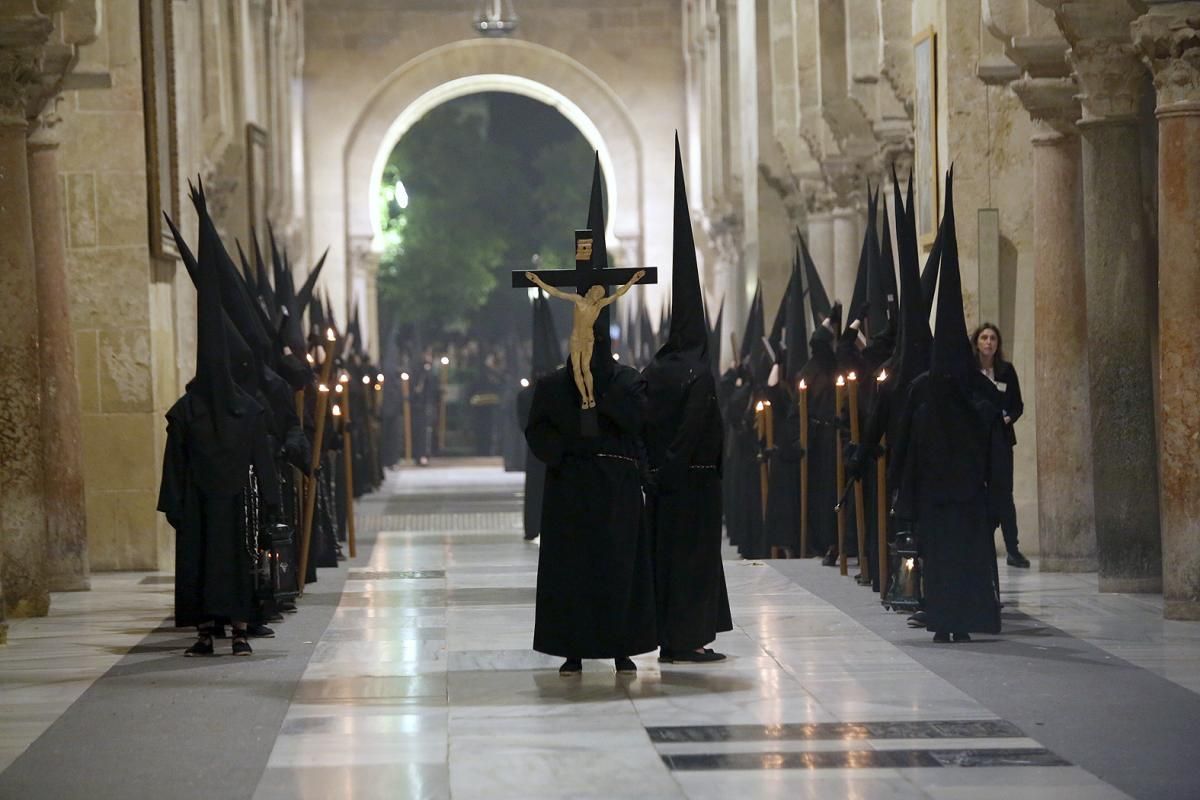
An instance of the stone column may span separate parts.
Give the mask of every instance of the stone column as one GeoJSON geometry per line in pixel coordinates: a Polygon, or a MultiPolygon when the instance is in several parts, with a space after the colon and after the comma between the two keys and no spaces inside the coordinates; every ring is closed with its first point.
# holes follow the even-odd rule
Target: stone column
{"type": "Polygon", "coordinates": [[[1193,325],[1200,302],[1200,2],[1158,4],[1132,25],[1135,42],[1154,75],[1159,131],[1158,170],[1158,210],[1161,435],[1161,508],[1164,610],[1166,618],[1200,620],[1200,445],[1196,439],[1200,425],[1200,352],[1193,325]]]}
{"type": "Polygon", "coordinates": [[[808,216],[808,248],[811,256],[827,292],[832,295],[834,288],[834,220],[832,212],[825,202],[818,202],[808,216]]]}
{"type": "MultiPolygon", "coordinates": [[[[834,278],[832,286],[827,287],[830,293],[831,299],[839,300],[846,304],[850,303],[857,275],[859,258],[862,244],[859,228],[859,213],[853,206],[840,206],[832,212],[834,251],[833,259],[834,269],[834,278]]],[[[849,314],[849,309],[845,309],[845,313],[849,314]]]]}
{"type": "Polygon", "coordinates": [[[1040,545],[1039,570],[1051,572],[1095,571],[1097,566],[1093,484],[1084,249],[1081,183],[1081,143],[1074,121],[1080,118],[1076,82],[1070,78],[1028,78],[1014,83],[1012,87],[1035,121],[1037,131],[1032,140],[1034,164],[1033,205],[1035,261],[1035,374],[1038,518],[1040,545]]]}
{"type": "Polygon", "coordinates": [[[1162,559],[1158,499],[1158,472],[1152,362],[1152,335],[1155,324],[1155,297],[1147,216],[1142,207],[1141,153],[1137,113],[1145,73],[1128,38],[1071,38],[1071,61],[1079,78],[1083,115],[1081,120],[1087,322],[1094,467],[1093,474],[1100,591],[1111,592],[1161,592],[1162,559]]]}
{"type": "Polygon", "coordinates": [[[0,50],[0,232],[0,338],[5,354],[0,360],[0,500],[0,576],[4,609],[9,617],[45,616],[49,607],[46,560],[42,454],[38,341],[39,337],[37,291],[30,202],[25,107],[27,93],[38,77],[36,52],[17,48],[0,50]]]}
{"type": "Polygon", "coordinates": [[[53,101],[28,140],[29,176],[36,272],[40,343],[42,450],[44,459],[47,566],[49,588],[53,591],[86,590],[90,587],[82,461],[82,440],[79,397],[75,374],[74,339],[70,318],[62,211],[59,191],[57,118],[53,101]]]}

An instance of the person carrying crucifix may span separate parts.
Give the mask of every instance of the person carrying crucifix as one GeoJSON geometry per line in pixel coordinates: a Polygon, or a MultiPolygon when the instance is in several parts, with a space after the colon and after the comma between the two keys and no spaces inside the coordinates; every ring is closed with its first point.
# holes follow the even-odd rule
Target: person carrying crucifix
{"type": "MultiPolygon", "coordinates": [[[[653,281],[654,271],[630,275],[608,269],[602,235],[605,229],[597,164],[586,236],[577,235],[577,266],[587,266],[557,280],[547,271],[538,276],[542,288],[565,281],[586,291],[582,297],[552,292],[577,303],[569,363],[536,378],[524,431],[532,456],[546,466],[541,511],[533,650],[564,659],[559,672],[568,678],[580,674],[584,659],[611,660],[619,674],[633,675],[637,669],[630,657],[654,650],[658,645],[650,530],[646,524],[642,491],[646,385],[639,372],[612,359],[608,317],[614,297],[604,298],[604,288],[615,277],[632,280],[615,295],[623,294],[635,281],[653,281]]],[[[521,287],[532,280],[522,272],[513,274],[521,287]]]]}
{"type": "Polygon", "coordinates": [[[604,285],[591,286],[584,295],[566,292],[548,285],[532,272],[526,272],[524,276],[552,296],[574,303],[572,332],[569,339],[570,361],[576,386],[581,396],[583,409],[595,408],[596,403],[592,373],[590,368],[595,342],[593,328],[602,310],[622,296],[645,275],[645,270],[639,270],[631,279],[610,296],[605,296],[604,285]]]}

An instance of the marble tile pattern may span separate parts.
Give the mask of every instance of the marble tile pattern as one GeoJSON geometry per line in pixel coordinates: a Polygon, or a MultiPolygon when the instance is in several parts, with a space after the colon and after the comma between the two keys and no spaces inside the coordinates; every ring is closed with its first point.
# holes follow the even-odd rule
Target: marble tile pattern
{"type": "MultiPolygon", "coordinates": [[[[1002,719],[849,616],[764,563],[729,559],[725,566],[735,626],[714,644],[730,658],[716,665],[659,665],[653,653],[637,657],[637,677],[617,676],[610,662],[585,662],[583,676],[566,680],[557,674],[558,660],[531,651],[538,546],[494,520],[511,518],[522,475],[481,466],[393,472],[381,497],[365,504],[364,518],[420,520],[427,528],[386,528],[365,538],[333,617],[314,649],[254,793],[255,798],[798,798],[1119,798],[1124,794],[1049,750],[1030,732],[1002,719]],[[468,499],[469,512],[448,518],[459,495],[468,499]]],[[[170,613],[171,584],[139,575],[94,575],[92,593],[56,595],[50,618],[14,622],[8,648],[0,648],[0,766],[11,761],[97,678],[170,613]]],[[[1193,628],[1163,622],[1151,599],[1096,594],[1095,576],[1045,575],[1030,570],[1006,582],[1006,603],[1195,690],[1200,641],[1193,628]]]]}
{"type": "Polygon", "coordinates": [[[396,498],[379,519],[419,521],[425,528],[384,529],[361,564],[352,565],[343,597],[301,683],[255,796],[259,800],[290,797],[618,798],[799,797],[973,797],[988,787],[1047,787],[1046,797],[1122,797],[1121,793],[1062,759],[800,586],[761,563],[728,561],[726,569],[736,628],[715,644],[731,657],[721,665],[658,665],[653,653],[637,657],[637,677],[617,677],[611,663],[589,661],[581,678],[563,679],[556,672],[559,660],[531,651],[538,546],[487,524],[489,491],[499,509],[510,500],[513,476],[461,469],[399,473],[386,487],[396,498]],[[469,512],[445,519],[456,484],[469,500],[469,512]],[[955,780],[929,778],[931,772],[956,774],[955,780]],[[404,510],[406,498],[420,513],[404,510]]]}

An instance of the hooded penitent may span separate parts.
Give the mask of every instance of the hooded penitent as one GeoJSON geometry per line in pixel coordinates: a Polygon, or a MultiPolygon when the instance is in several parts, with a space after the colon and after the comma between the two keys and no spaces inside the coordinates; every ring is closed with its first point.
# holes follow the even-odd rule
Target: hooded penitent
{"type": "MultiPolygon", "coordinates": [[[[518,392],[516,405],[517,421],[523,431],[528,424],[534,391],[534,383],[542,377],[549,374],[562,365],[563,358],[553,318],[551,304],[540,290],[532,305],[532,341],[530,382],[518,392]]],[[[525,490],[523,502],[525,540],[533,540],[540,532],[546,465],[531,452],[527,452],[525,459],[525,490]]]]}
{"type": "Polygon", "coordinates": [[[978,412],[971,386],[977,371],[967,335],[960,282],[951,175],[947,175],[946,204],[942,226],[943,250],[930,371],[912,384],[907,412],[899,429],[896,456],[901,463],[895,514],[913,525],[921,545],[927,628],[943,633],[998,632],[1000,625],[998,589],[987,493],[990,426],[978,412]]]}
{"type": "MultiPolygon", "coordinates": [[[[609,334],[609,306],[601,312],[593,328],[594,346],[591,368],[595,390],[595,435],[583,436],[579,394],[570,367],[561,367],[537,380],[525,433],[532,454],[547,466],[541,518],[534,649],[547,654],[580,658],[611,658],[645,652],[657,645],[654,620],[653,578],[649,534],[645,527],[639,462],[646,387],[636,370],[613,362],[609,334]]],[[[592,266],[607,267],[599,159],[595,165],[587,228],[593,231],[592,266]]]]}
{"type": "Polygon", "coordinates": [[[738,382],[729,397],[724,418],[730,430],[729,445],[726,451],[729,480],[725,513],[730,541],[745,557],[759,557],[765,545],[763,534],[763,512],[759,468],[760,441],[755,422],[756,404],[760,398],[759,390],[764,387],[770,371],[770,363],[764,343],[765,325],[761,283],[756,289],[748,314],[741,343],[737,371],[738,382]]]}
{"type": "Polygon", "coordinates": [[[803,238],[800,238],[801,255],[804,262],[810,308],[815,328],[810,338],[810,356],[800,374],[805,383],[808,400],[808,459],[809,554],[830,556],[836,552],[836,516],[833,511],[840,489],[836,482],[835,397],[836,359],[834,347],[841,332],[842,308],[840,303],[831,306],[824,287],[803,238]]]}
{"type": "Polygon", "coordinates": [[[217,260],[229,257],[211,225],[202,224],[198,260],[184,246],[181,251],[197,286],[197,368],[185,394],[168,411],[167,441],[158,506],[176,531],[175,623],[179,626],[197,625],[220,617],[249,622],[255,613],[251,571],[261,519],[245,515],[247,492],[262,509],[278,509],[280,499],[269,488],[277,485],[262,408],[252,396],[256,383],[252,353],[229,320],[221,301],[221,281],[217,260]]]}
{"type": "Polygon", "coordinates": [[[671,310],[665,342],[644,372],[648,395],[645,443],[656,490],[649,499],[649,514],[654,530],[655,589],[659,643],[668,653],[692,651],[714,640],[718,632],[732,629],[721,555],[721,464],[723,427],[717,400],[709,330],[707,326],[679,145],[676,139],[671,310]]]}

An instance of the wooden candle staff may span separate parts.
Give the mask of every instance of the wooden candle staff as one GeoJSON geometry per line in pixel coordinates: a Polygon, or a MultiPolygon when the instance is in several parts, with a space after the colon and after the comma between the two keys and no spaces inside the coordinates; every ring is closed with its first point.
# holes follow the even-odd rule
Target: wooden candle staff
{"type": "MultiPolygon", "coordinates": [[[[876,460],[876,493],[877,515],[877,556],[879,583],[879,589],[881,597],[886,596],[889,568],[887,541],[888,517],[886,475],[886,436],[881,440],[882,448],[876,460]]],[[[877,377],[877,383],[881,384],[887,380],[888,374],[884,369],[877,377]]]]}
{"type": "MultiPolygon", "coordinates": [[[[767,419],[769,415],[769,405],[759,400],[755,407],[756,432],[761,442],[766,439],[768,427],[767,419]]],[[[761,512],[765,521],[768,498],[769,472],[767,461],[764,459],[760,461],[760,490],[761,512]]]]}
{"type": "Polygon", "coordinates": [[[305,481],[305,499],[300,552],[299,574],[296,578],[302,594],[305,586],[316,500],[318,473],[321,461],[324,431],[330,391],[329,385],[334,359],[333,347],[337,340],[334,332],[331,327],[326,334],[325,356],[321,369],[315,404],[315,428],[310,465],[310,474],[305,481]]]}
{"type": "MultiPolygon", "coordinates": [[[[855,510],[855,521],[857,532],[858,560],[860,571],[857,578],[860,583],[868,579],[866,540],[866,520],[864,502],[864,494],[862,480],[854,482],[855,510]]],[[[850,372],[847,376],[848,399],[850,423],[850,442],[856,446],[861,442],[860,434],[858,380],[855,372],[850,372]]]]}
{"type": "Polygon", "coordinates": [[[447,423],[448,377],[450,360],[448,356],[442,356],[440,360],[441,365],[439,387],[439,407],[437,436],[438,454],[445,453],[445,446],[447,423]]]}
{"type": "Polygon", "coordinates": [[[808,448],[809,437],[808,424],[808,388],[805,380],[800,380],[798,386],[798,397],[800,418],[799,433],[802,452],[800,466],[800,558],[808,558],[809,511],[808,504],[808,491],[809,471],[808,448]]]}
{"type": "MultiPolygon", "coordinates": [[[[354,509],[354,486],[351,427],[350,398],[346,397],[345,409],[341,412],[342,424],[343,456],[347,529],[349,555],[352,559],[356,557],[356,531],[354,509]]],[[[339,411],[335,406],[335,417],[339,411]]]]}
{"type": "Polygon", "coordinates": [[[405,462],[410,464],[413,458],[412,437],[412,423],[410,389],[410,375],[406,372],[401,372],[401,390],[403,410],[405,462]]]}
{"type": "MultiPolygon", "coordinates": [[[[837,509],[837,530],[839,557],[839,573],[844,576],[848,574],[848,565],[846,549],[846,515],[844,506],[839,502],[837,509]]],[[[840,426],[836,430],[835,452],[836,450],[835,485],[839,487],[843,486],[845,481],[845,470],[843,456],[843,436],[840,426]]],[[[835,387],[835,417],[839,417],[843,407],[846,382],[844,376],[839,375],[836,380],[835,387]]]]}

